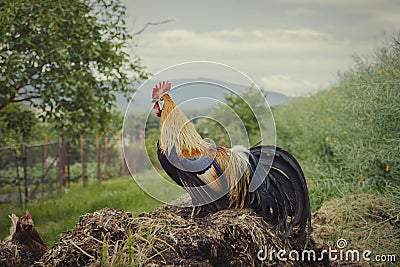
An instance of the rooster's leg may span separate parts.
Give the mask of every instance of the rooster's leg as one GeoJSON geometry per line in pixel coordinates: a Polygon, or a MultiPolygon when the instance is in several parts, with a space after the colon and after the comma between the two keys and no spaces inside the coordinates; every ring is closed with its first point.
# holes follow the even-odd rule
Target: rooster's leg
{"type": "Polygon", "coordinates": [[[198,214],[199,216],[199,214],[201,211],[201,206],[193,206],[190,220],[193,221],[198,214]]]}

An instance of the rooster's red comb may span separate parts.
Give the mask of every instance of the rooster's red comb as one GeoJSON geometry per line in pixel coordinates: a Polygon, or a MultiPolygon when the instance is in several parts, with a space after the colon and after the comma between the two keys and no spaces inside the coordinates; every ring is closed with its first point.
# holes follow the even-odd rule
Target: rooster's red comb
{"type": "Polygon", "coordinates": [[[153,88],[152,97],[153,102],[154,102],[158,101],[163,94],[167,92],[171,89],[171,84],[168,80],[167,82],[163,81],[165,82],[161,82],[153,88]]]}
{"type": "Polygon", "coordinates": [[[26,209],[26,214],[25,215],[28,219],[32,219],[32,217],[28,209],[26,209]]]}

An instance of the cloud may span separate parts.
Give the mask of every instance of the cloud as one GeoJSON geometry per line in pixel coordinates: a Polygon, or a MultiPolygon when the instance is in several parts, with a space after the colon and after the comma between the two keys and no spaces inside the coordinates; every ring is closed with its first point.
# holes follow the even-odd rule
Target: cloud
{"type": "Polygon", "coordinates": [[[190,61],[203,60],[214,61],[226,64],[238,69],[245,73],[259,85],[264,86],[269,90],[276,91],[293,96],[306,95],[321,89],[334,80],[338,70],[346,70],[352,62],[351,56],[357,52],[366,53],[371,50],[371,44],[336,38],[329,34],[308,28],[261,29],[236,28],[205,32],[182,29],[176,29],[143,35],[138,41],[136,52],[143,60],[151,72],[157,72],[172,65],[190,61]]]}
{"type": "Polygon", "coordinates": [[[319,90],[327,88],[332,85],[330,82],[322,82],[322,83],[310,81],[311,80],[297,79],[293,78],[293,77],[281,74],[276,75],[264,76],[260,78],[260,86],[264,88],[268,91],[283,93],[289,96],[296,97],[303,96],[314,93],[319,90]]]}
{"type": "Polygon", "coordinates": [[[379,1],[373,0],[354,0],[350,1],[346,0],[323,0],[325,1],[317,0],[280,0],[276,2],[283,3],[285,3],[295,5],[302,5],[325,6],[332,6],[345,8],[360,7],[360,8],[364,7],[368,7],[381,8],[385,6],[393,6],[397,7],[396,4],[398,4],[397,0],[383,0],[379,1]]]}
{"type": "Polygon", "coordinates": [[[295,7],[297,8],[288,9],[285,13],[286,15],[294,17],[320,17],[321,15],[321,14],[312,9],[301,7],[295,7]]]}

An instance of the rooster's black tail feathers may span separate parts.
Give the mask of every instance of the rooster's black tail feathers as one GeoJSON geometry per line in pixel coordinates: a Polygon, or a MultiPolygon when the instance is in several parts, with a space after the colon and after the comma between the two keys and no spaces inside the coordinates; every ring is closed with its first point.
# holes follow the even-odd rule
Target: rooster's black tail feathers
{"type": "MultiPolygon", "coordinates": [[[[264,181],[254,192],[258,201],[253,202],[253,208],[259,213],[268,221],[275,225],[277,230],[282,233],[282,241],[290,235],[296,231],[294,237],[298,240],[303,240],[306,235],[305,247],[310,239],[311,225],[311,212],[307,186],[304,174],[297,160],[288,152],[280,148],[272,146],[259,146],[250,149],[250,163],[253,169],[260,167],[267,172],[264,181]]],[[[256,178],[255,174],[252,179],[256,178]]]]}

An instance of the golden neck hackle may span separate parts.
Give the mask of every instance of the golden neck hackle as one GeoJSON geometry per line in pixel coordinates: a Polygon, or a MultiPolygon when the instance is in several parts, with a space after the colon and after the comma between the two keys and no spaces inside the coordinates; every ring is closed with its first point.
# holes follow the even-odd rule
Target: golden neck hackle
{"type": "Polygon", "coordinates": [[[164,100],[164,105],[160,119],[160,149],[169,153],[174,146],[179,156],[192,158],[207,154],[208,149],[204,144],[201,137],[187,117],[176,105],[170,96],[167,94],[163,96],[164,100]]]}
{"type": "MultiPolygon", "coordinates": [[[[217,147],[217,152],[215,146],[211,153],[210,145],[202,141],[200,134],[196,130],[193,125],[186,116],[176,105],[169,95],[165,93],[164,97],[164,105],[160,119],[160,147],[163,152],[169,154],[174,147],[177,153],[180,157],[193,158],[197,158],[201,156],[215,157],[222,170],[230,188],[229,195],[230,207],[243,208],[245,204],[249,201],[250,196],[248,190],[250,179],[246,161],[234,153],[230,149],[222,147],[217,147]]],[[[211,179],[203,182],[209,183],[211,179]]],[[[214,176],[214,179],[219,178],[214,176]]]]}

